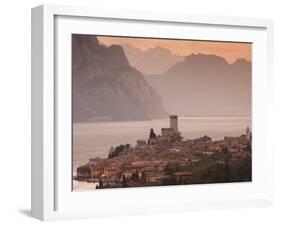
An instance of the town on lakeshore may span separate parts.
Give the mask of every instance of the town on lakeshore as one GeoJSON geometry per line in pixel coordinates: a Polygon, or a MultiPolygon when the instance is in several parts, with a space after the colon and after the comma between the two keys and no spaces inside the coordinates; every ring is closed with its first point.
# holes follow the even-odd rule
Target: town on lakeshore
{"type": "Polygon", "coordinates": [[[245,128],[245,134],[235,137],[226,137],[222,140],[212,140],[209,136],[205,135],[196,139],[184,139],[181,134],[178,128],[178,115],[170,115],[170,128],[161,128],[161,134],[157,135],[152,127],[148,133],[148,140],[137,140],[135,146],[128,144],[121,144],[110,149],[107,158],[92,158],[85,164],[76,168],[76,174],[73,178],[74,180],[97,184],[95,189],[130,187],[138,187],[168,185],[193,184],[219,183],[236,182],[244,182],[252,180],[252,162],[251,157],[252,153],[251,140],[251,131],[249,127],[245,128]]]}

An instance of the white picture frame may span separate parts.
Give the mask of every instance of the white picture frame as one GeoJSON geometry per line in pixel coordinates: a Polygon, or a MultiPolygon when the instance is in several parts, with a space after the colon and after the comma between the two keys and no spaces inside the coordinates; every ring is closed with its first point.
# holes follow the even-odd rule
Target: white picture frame
{"type": "MultiPolygon", "coordinates": [[[[273,48],[273,24],[271,20],[249,18],[193,15],[185,15],[181,14],[125,11],[109,10],[66,6],[44,5],[32,9],[32,187],[31,213],[33,217],[43,220],[49,220],[137,214],[180,211],[199,209],[247,207],[271,205],[273,201],[273,178],[268,176],[273,170],[273,154],[266,140],[266,119],[270,109],[270,96],[272,88],[273,48]],[[64,80],[68,85],[69,62],[68,36],[73,32],[88,33],[91,23],[100,28],[99,33],[104,32],[108,34],[129,35],[142,34],[143,30],[134,31],[131,26],[137,25],[147,30],[146,35],[153,35],[153,26],[169,26],[169,30],[158,34],[159,37],[172,35],[175,26],[200,28],[193,38],[198,39],[209,32],[210,38],[215,39],[245,41],[253,41],[255,48],[253,52],[253,89],[253,147],[257,149],[254,168],[254,181],[247,184],[203,185],[191,185],[147,188],[113,189],[95,192],[71,192],[69,181],[71,171],[68,176],[70,149],[69,136],[60,134],[70,134],[71,121],[63,120],[61,114],[69,114],[60,109],[69,109],[69,105],[65,104],[61,107],[62,100],[69,100],[69,85],[60,86],[64,80]],[[219,33],[210,33],[209,29],[219,29],[219,33]],[[104,27],[99,25],[105,19],[108,24],[104,27]],[[62,63],[60,59],[66,60],[65,67],[59,67],[62,63]],[[117,29],[114,23],[119,23],[123,29],[117,29]],[[241,31],[232,36],[235,29],[241,31]],[[90,204],[95,200],[95,205],[90,204]]],[[[186,38],[186,33],[176,34],[186,38]]]]}

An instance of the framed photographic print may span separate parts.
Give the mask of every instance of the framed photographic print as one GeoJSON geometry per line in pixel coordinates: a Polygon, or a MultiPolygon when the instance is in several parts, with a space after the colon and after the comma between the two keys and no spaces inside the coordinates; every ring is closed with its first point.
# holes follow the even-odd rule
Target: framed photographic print
{"type": "Polygon", "coordinates": [[[32,9],[32,216],[44,220],[181,211],[192,209],[219,208],[270,205],[273,201],[271,172],[272,168],[272,153],[266,141],[266,120],[270,107],[270,100],[272,57],[272,21],[261,19],[186,15],[146,12],[128,12],[60,6],[45,5],[32,9]]]}

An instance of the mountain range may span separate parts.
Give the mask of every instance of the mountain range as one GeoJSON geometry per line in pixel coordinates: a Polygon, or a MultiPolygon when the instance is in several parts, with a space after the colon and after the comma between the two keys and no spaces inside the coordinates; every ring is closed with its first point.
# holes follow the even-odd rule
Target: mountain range
{"type": "Polygon", "coordinates": [[[197,54],[192,54],[185,57],[184,60],[175,64],[165,72],[161,74],[145,76],[147,80],[158,92],[162,99],[165,107],[168,112],[174,114],[178,114],[184,116],[246,116],[251,115],[251,75],[252,73],[251,62],[244,59],[237,59],[234,63],[230,64],[224,58],[215,55],[197,54]]]}
{"type": "Polygon", "coordinates": [[[130,65],[126,56],[121,46],[117,45],[112,45],[108,47],[101,45],[95,35],[84,35],[72,34],[72,82],[73,86],[72,103],[73,122],[86,122],[100,120],[123,120],[127,121],[132,120],[143,120],[167,117],[167,113],[164,108],[160,97],[153,87],[145,80],[143,74],[135,68],[130,65]]]}
{"type": "Polygon", "coordinates": [[[214,55],[200,54],[193,54],[183,57],[174,55],[167,49],[160,47],[151,48],[144,51],[129,45],[117,45],[103,46],[94,35],[76,35],[72,35],[73,84],[73,121],[80,122],[107,120],[143,120],[167,117],[168,113],[183,116],[251,116],[251,79],[252,73],[251,62],[244,59],[238,59],[233,63],[229,63],[222,57],[214,55]]]}
{"type": "Polygon", "coordinates": [[[172,54],[171,51],[165,48],[160,47],[156,47],[150,48],[146,50],[142,50],[131,45],[127,44],[123,45],[122,46],[130,64],[135,67],[145,75],[154,74],[159,74],[163,73],[171,67],[176,63],[182,61],[185,57],[172,54]]]}

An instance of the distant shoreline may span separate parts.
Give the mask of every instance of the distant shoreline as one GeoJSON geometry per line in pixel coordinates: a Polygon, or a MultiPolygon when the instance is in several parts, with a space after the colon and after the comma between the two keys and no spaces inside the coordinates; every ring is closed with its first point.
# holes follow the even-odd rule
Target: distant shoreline
{"type": "MultiPolygon", "coordinates": [[[[104,120],[86,121],[74,121],[71,123],[76,124],[83,124],[100,123],[114,123],[131,122],[141,122],[150,121],[163,120],[163,118],[154,118],[156,119],[138,120],[126,120],[128,121],[122,120],[104,120]]],[[[253,117],[250,115],[234,116],[236,115],[230,116],[226,116],[224,115],[220,116],[216,115],[212,116],[197,116],[193,115],[195,116],[179,116],[179,119],[214,119],[218,118],[235,119],[244,119],[242,118],[249,119],[253,117]]]]}

